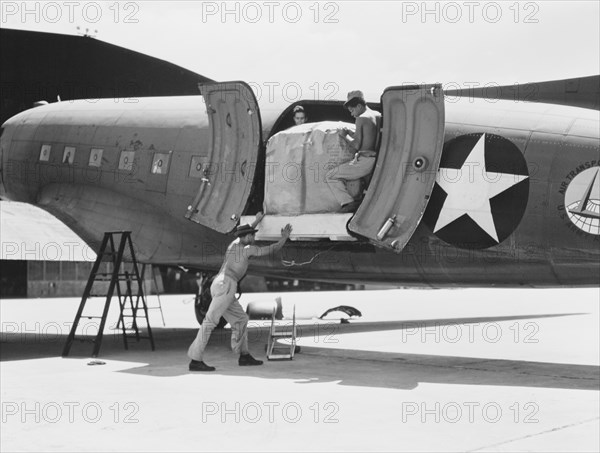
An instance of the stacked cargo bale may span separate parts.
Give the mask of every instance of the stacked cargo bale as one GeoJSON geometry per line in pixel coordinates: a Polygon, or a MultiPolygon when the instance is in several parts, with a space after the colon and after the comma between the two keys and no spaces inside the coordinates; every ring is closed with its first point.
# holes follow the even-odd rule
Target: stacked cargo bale
{"type": "Polygon", "coordinates": [[[354,152],[346,143],[339,138],[338,131],[345,127],[354,131],[354,125],[350,123],[325,121],[324,122],[308,123],[290,128],[274,135],[267,143],[264,208],[266,214],[277,215],[294,215],[335,212],[339,209],[339,204],[333,196],[326,181],[326,173],[340,164],[352,160],[354,152]]]}

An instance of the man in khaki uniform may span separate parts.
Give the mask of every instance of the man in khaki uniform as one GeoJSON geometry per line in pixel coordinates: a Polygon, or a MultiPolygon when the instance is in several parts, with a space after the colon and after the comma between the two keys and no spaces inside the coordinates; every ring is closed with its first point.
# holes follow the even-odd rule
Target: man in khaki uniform
{"type": "Polygon", "coordinates": [[[228,321],[232,328],[231,343],[233,351],[240,354],[238,362],[239,366],[247,366],[262,365],[263,361],[257,360],[250,355],[248,349],[247,329],[248,317],[235,297],[238,283],[245,275],[248,267],[250,258],[269,255],[281,249],[289,237],[292,230],[291,224],[287,224],[281,231],[282,238],[277,242],[268,246],[260,247],[254,245],[256,231],[255,227],[264,217],[263,213],[259,213],[252,225],[247,224],[237,227],[235,233],[236,239],[228,246],[223,264],[211,286],[212,301],[195,339],[189,348],[188,355],[191,360],[189,367],[189,371],[212,371],[216,369],[203,362],[203,354],[212,332],[222,316],[228,321]]]}

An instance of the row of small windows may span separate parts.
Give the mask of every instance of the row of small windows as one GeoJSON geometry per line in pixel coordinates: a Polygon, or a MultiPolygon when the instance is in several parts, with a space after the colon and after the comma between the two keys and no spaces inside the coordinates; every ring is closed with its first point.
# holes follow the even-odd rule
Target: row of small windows
{"type": "MultiPolygon", "coordinates": [[[[151,171],[152,174],[167,174],[170,157],[170,153],[154,153],[151,171]]],[[[135,151],[121,151],[118,168],[119,170],[128,171],[133,170],[135,151]]],[[[101,167],[102,161],[103,149],[93,148],[90,151],[88,166],[97,167],[101,167]]],[[[64,146],[61,162],[62,164],[73,165],[76,151],[76,148],[72,146],[64,146]]],[[[40,152],[39,161],[44,162],[49,162],[52,149],[52,145],[42,143],[40,152]]]]}
{"type": "MultiPolygon", "coordinates": [[[[168,172],[171,153],[154,153],[151,171],[152,174],[165,174],[168,172]]],[[[195,155],[191,157],[190,166],[188,176],[192,178],[202,178],[205,176],[206,164],[202,163],[206,161],[206,156],[195,155]]],[[[132,171],[135,155],[135,151],[121,151],[119,159],[118,169],[124,171],[132,171]]],[[[103,149],[97,148],[91,148],[88,162],[88,166],[97,167],[101,167],[102,161],[103,149]]],[[[72,146],[64,146],[61,162],[68,165],[73,165],[76,151],[76,148],[72,146]]],[[[53,146],[45,143],[41,146],[39,160],[43,162],[48,162],[50,158],[50,154],[53,146]]]]}

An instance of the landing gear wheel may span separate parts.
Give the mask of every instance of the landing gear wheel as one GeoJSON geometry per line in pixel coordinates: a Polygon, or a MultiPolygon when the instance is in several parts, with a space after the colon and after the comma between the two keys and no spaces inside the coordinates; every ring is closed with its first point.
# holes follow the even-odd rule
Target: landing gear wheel
{"type": "MultiPolygon", "coordinates": [[[[195,298],[194,309],[196,318],[199,324],[202,324],[208,310],[212,301],[212,297],[210,291],[210,287],[215,276],[215,274],[202,273],[198,281],[199,289],[195,298]]],[[[222,317],[215,328],[218,329],[223,329],[227,324],[226,319],[222,317]]]]}

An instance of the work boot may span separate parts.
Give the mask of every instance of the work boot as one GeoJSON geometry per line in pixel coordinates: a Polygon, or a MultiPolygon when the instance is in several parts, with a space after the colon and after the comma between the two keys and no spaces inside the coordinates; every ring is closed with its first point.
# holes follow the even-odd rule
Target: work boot
{"type": "Polygon", "coordinates": [[[206,364],[202,361],[191,360],[190,364],[189,365],[189,371],[195,371],[208,372],[215,371],[216,368],[208,365],[206,364]]]}
{"type": "Polygon", "coordinates": [[[253,366],[262,365],[264,361],[258,360],[253,357],[248,353],[246,354],[241,354],[239,359],[238,362],[239,366],[253,366]]]}

